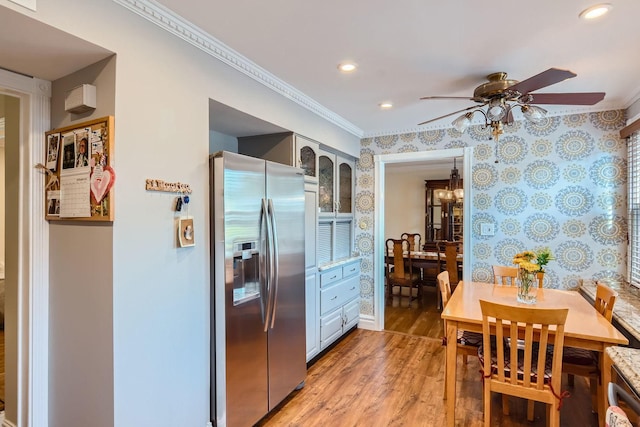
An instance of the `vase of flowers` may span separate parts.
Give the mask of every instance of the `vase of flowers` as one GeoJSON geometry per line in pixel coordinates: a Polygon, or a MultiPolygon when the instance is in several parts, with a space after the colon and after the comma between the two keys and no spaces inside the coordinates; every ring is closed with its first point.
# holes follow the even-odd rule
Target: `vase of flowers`
{"type": "Polygon", "coordinates": [[[549,261],[553,259],[550,251],[547,247],[537,252],[531,251],[527,251],[514,255],[513,263],[518,265],[518,275],[516,280],[517,288],[517,300],[522,303],[533,304],[537,301],[538,281],[539,274],[544,274],[544,267],[549,261]]]}

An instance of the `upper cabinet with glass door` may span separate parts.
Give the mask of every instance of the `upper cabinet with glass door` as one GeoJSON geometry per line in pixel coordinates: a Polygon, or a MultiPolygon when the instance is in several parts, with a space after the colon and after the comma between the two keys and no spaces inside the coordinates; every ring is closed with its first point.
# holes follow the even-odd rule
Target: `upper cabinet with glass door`
{"type": "Polygon", "coordinates": [[[318,178],[319,188],[319,214],[321,217],[342,216],[353,216],[353,193],[355,173],[355,162],[340,155],[321,150],[320,149],[318,158],[319,174],[318,178]]]}
{"type": "Polygon", "coordinates": [[[300,135],[290,132],[244,137],[238,137],[238,152],[244,154],[301,168],[304,172],[306,182],[314,183],[318,183],[318,161],[319,143],[300,135]]]}

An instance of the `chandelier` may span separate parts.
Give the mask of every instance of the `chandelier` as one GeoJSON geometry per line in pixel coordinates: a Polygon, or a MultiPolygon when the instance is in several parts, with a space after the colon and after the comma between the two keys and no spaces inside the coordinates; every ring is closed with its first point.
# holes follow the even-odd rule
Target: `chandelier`
{"type": "Polygon", "coordinates": [[[540,123],[547,115],[547,110],[535,105],[526,104],[530,101],[524,96],[520,96],[517,101],[511,101],[507,98],[502,97],[491,99],[486,105],[486,112],[480,107],[472,107],[472,110],[458,117],[452,122],[452,126],[460,133],[464,133],[468,127],[472,124],[471,120],[474,114],[479,112],[485,119],[484,127],[490,127],[493,139],[497,144],[499,136],[503,133],[503,126],[510,125],[514,122],[513,113],[513,109],[519,107],[525,119],[535,124],[540,123]]]}
{"type": "Polygon", "coordinates": [[[434,197],[445,203],[458,202],[462,202],[464,197],[464,191],[461,185],[459,172],[456,166],[456,158],[454,158],[454,165],[450,175],[449,184],[448,188],[444,189],[439,189],[434,191],[434,197]]]}

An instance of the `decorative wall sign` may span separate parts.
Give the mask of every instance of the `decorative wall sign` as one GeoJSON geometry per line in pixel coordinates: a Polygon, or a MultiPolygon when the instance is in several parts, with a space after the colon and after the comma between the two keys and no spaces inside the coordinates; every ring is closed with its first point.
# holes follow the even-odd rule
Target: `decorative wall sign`
{"type": "Polygon", "coordinates": [[[114,185],[116,176],[112,164],[114,149],[113,145],[114,125],[113,115],[102,118],[45,132],[46,156],[44,163],[35,166],[46,172],[45,197],[45,219],[50,220],[110,221],[114,219],[114,185]]]}

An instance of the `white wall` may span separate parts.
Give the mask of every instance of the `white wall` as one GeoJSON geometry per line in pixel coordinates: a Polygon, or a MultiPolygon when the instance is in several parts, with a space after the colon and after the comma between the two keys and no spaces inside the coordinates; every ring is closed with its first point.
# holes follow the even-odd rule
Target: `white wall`
{"type": "Polygon", "coordinates": [[[425,191],[423,175],[414,171],[399,171],[395,172],[387,172],[385,176],[385,204],[384,208],[385,216],[385,240],[389,238],[400,238],[401,234],[405,232],[412,233],[419,233],[422,237],[422,241],[424,244],[425,216],[425,191]]]}
{"type": "MultiPolygon", "coordinates": [[[[50,345],[52,352],[62,355],[69,340],[86,338],[82,325],[94,323],[91,305],[102,301],[112,315],[112,325],[99,325],[88,343],[98,347],[85,350],[93,359],[69,353],[69,357],[81,360],[80,370],[65,364],[70,370],[59,374],[83,376],[94,362],[101,372],[113,357],[113,426],[205,426],[209,417],[209,319],[208,164],[209,140],[208,99],[213,99],[279,126],[327,143],[344,152],[358,155],[359,139],[310,112],[111,1],[91,0],[80,2],[69,0],[38,1],[36,13],[26,11],[7,0],[0,0],[0,4],[115,52],[117,56],[115,96],[115,220],[110,229],[76,225],[52,231],[52,238],[64,238],[95,247],[112,248],[111,258],[94,260],[96,270],[104,270],[113,289],[105,293],[104,285],[92,292],[91,281],[60,273],[59,279],[69,280],[57,297],[52,297],[52,310],[61,310],[77,298],[68,291],[85,283],[82,298],[88,305],[74,308],[64,321],[52,326],[50,345]],[[195,224],[195,247],[178,249],[176,245],[175,214],[172,210],[174,195],[144,191],[146,177],[189,183],[193,191],[189,208],[195,224]],[[101,355],[97,349],[112,346],[112,355],[101,355]]],[[[101,420],[104,410],[91,405],[80,406],[75,400],[82,389],[65,397],[65,388],[57,389],[55,380],[49,394],[60,394],[49,418],[51,427],[75,425],[102,425],[111,422],[101,420]]],[[[52,259],[60,269],[73,267],[78,246],[59,249],[52,259]]],[[[100,392],[98,374],[93,373],[86,390],[95,398],[101,391],[107,399],[111,392],[108,383],[100,392]]],[[[89,252],[79,259],[88,264],[89,252]]]]}
{"type": "Polygon", "coordinates": [[[233,152],[238,152],[238,140],[236,137],[227,135],[222,133],[211,130],[210,132],[209,153],[212,153],[223,150],[233,152]]]}

